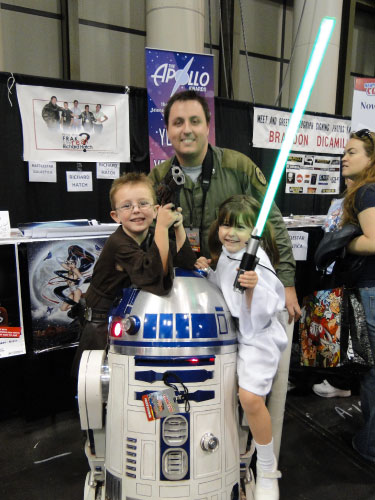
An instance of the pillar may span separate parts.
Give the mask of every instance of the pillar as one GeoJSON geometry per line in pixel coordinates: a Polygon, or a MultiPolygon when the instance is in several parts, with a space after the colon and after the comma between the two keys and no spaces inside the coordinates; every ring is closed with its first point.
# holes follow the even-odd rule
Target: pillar
{"type": "MultiPolygon", "coordinates": [[[[306,3],[291,66],[289,94],[289,108],[293,107],[299,90],[321,21],[326,16],[334,17],[336,20],[336,24],[309,101],[306,110],[311,111],[335,114],[337,78],[339,58],[339,52],[342,10],[342,0],[308,0],[306,3]]],[[[293,25],[293,40],[295,40],[296,35],[303,8],[304,0],[294,0],[293,25]]]]}
{"type": "Polygon", "coordinates": [[[147,0],[146,5],[146,29],[147,33],[146,46],[152,48],[195,53],[204,53],[204,0],[170,0],[147,0]]]}

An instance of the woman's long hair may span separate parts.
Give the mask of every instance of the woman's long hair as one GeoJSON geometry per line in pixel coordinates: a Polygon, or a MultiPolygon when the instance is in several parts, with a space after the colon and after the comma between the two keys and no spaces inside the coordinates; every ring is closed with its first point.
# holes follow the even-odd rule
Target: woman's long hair
{"type": "Polygon", "coordinates": [[[340,225],[343,226],[346,224],[350,223],[358,225],[358,219],[357,215],[358,211],[355,207],[355,200],[358,189],[367,184],[375,184],[375,132],[370,132],[373,142],[371,140],[368,135],[360,134],[358,136],[356,132],[350,133],[350,139],[357,139],[363,143],[366,154],[370,160],[369,165],[364,168],[359,174],[355,181],[354,185],[349,188],[344,199],[343,208],[343,216],[340,225]]]}
{"type": "MultiPolygon", "coordinates": [[[[260,207],[259,203],[252,197],[245,195],[233,195],[222,203],[219,208],[218,218],[211,224],[208,239],[209,247],[212,259],[212,265],[215,266],[220,256],[222,249],[222,244],[218,238],[219,227],[225,223],[231,226],[237,226],[240,222],[253,230],[259,213],[260,207]]],[[[275,240],[273,228],[271,224],[267,222],[264,229],[261,241],[261,245],[269,257],[275,269],[279,262],[279,252],[275,240]]]]}

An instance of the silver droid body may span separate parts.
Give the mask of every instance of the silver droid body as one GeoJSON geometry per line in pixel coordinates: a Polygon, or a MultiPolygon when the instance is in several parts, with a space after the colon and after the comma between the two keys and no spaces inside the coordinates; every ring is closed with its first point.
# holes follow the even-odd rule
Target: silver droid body
{"type": "Polygon", "coordinates": [[[237,404],[236,363],[237,338],[234,324],[221,292],[199,273],[177,269],[172,290],[167,296],[161,297],[136,289],[124,289],[121,301],[113,308],[110,320],[108,357],[101,351],[85,351],[80,368],[79,397],[82,428],[90,429],[94,446],[88,446],[86,451],[91,468],[86,485],[85,494],[88,499],[93,488],[100,499],[100,487],[105,500],[178,499],[226,500],[239,498],[240,471],[237,404]],[[172,385],[177,401],[177,412],[152,420],[148,419],[143,399],[151,393],[162,393],[170,388],[167,384],[172,385]],[[96,430],[90,424],[88,407],[96,408],[97,419],[91,419],[96,430]],[[89,372],[96,373],[91,381],[86,376],[89,372]],[[106,417],[102,411],[106,406],[106,417]]]}

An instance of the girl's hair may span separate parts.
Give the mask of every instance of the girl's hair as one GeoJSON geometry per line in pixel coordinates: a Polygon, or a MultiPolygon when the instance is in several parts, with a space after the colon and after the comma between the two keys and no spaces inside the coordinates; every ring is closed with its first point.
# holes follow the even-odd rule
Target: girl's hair
{"type": "MultiPolygon", "coordinates": [[[[252,229],[255,226],[260,207],[259,203],[252,197],[245,195],[233,195],[222,203],[219,208],[218,218],[211,224],[208,240],[213,265],[216,265],[222,250],[222,244],[218,238],[219,227],[225,223],[235,227],[241,223],[252,229]]],[[[262,235],[261,245],[269,257],[274,267],[278,266],[279,260],[279,252],[275,240],[273,228],[271,224],[267,222],[262,235]]]]}
{"type": "Polygon", "coordinates": [[[129,172],[131,173],[124,174],[118,178],[114,180],[110,189],[109,196],[112,210],[116,210],[115,204],[115,200],[114,198],[116,193],[122,186],[127,185],[143,184],[149,188],[151,196],[155,205],[156,201],[156,198],[151,179],[143,173],[135,172],[129,172]]]}
{"type": "Polygon", "coordinates": [[[366,153],[370,161],[368,165],[361,171],[355,181],[355,184],[348,190],[343,203],[343,216],[340,225],[342,226],[349,223],[356,224],[358,225],[358,219],[357,215],[358,211],[355,207],[355,200],[358,189],[367,184],[375,183],[375,133],[365,129],[358,132],[354,132],[350,134],[350,139],[355,139],[362,142],[366,153]]]}

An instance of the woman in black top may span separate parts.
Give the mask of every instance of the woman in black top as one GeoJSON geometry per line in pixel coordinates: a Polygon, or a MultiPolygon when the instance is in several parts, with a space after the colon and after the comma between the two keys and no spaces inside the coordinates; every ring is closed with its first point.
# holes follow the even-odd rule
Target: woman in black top
{"type": "MultiPolygon", "coordinates": [[[[363,234],[353,239],[346,249],[351,253],[366,256],[365,262],[359,273],[355,284],[359,289],[365,313],[367,326],[373,355],[375,356],[375,133],[364,129],[350,135],[342,161],[342,176],[351,179],[355,182],[344,198],[342,226],[349,223],[359,224],[363,234]]],[[[353,447],[364,458],[375,463],[375,367],[365,373],[361,382],[361,404],[364,420],[364,427],[353,437],[353,447]]]]}

